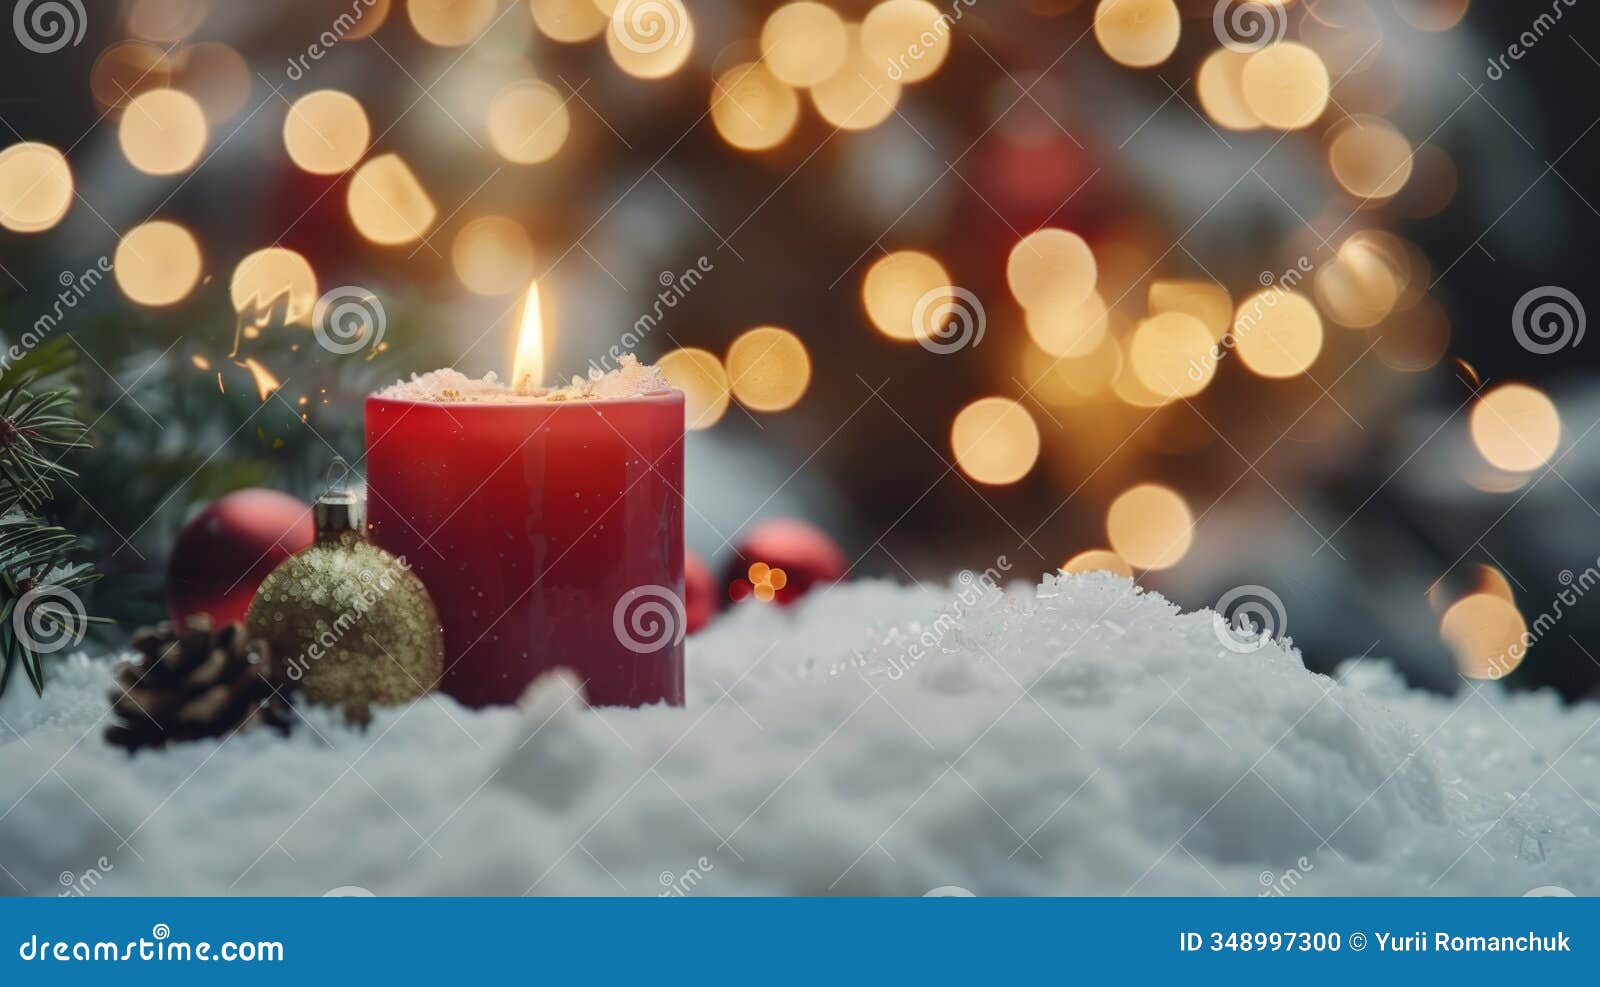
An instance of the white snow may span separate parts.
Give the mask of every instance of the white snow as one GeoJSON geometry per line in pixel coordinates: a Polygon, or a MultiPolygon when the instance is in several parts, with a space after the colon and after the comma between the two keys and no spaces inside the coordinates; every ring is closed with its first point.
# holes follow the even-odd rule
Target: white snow
{"type": "Polygon", "coordinates": [[[78,657],[58,665],[44,700],[15,687],[0,705],[0,888],[52,895],[93,871],[92,894],[211,893],[316,895],[351,885],[381,894],[919,894],[951,886],[982,894],[1518,894],[1554,884],[1584,895],[1600,892],[1600,708],[1481,685],[1451,699],[1406,691],[1375,657],[1346,666],[1341,683],[1307,672],[1294,651],[1274,643],[1246,655],[1222,647],[1208,612],[1189,614],[1117,577],[1095,574],[989,592],[969,579],[941,589],[858,582],[815,593],[792,611],[748,603],[689,641],[689,707],[585,711],[559,676],[534,685],[522,708],[472,712],[440,697],[379,714],[365,734],[316,709],[287,742],[265,731],[129,757],[100,740],[110,660],[78,657]]]}
{"type": "Polygon", "coordinates": [[[512,388],[491,371],[480,378],[472,378],[454,369],[444,368],[413,376],[379,391],[378,396],[391,399],[438,403],[522,404],[559,401],[624,399],[662,393],[671,388],[662,372],[653,365],[640,363],[632,353],[620,357],[617,368],[603,372],[593,367],[588,377],[573,376],[568,384],[557,388],[526,391],[512,388]]]}

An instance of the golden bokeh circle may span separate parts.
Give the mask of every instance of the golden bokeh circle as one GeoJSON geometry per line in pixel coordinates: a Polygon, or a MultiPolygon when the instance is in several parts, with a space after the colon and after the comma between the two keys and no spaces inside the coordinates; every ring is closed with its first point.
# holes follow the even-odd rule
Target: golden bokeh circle
{"type": "Polygon", "coordinates": [[[298,98],[290,107],[283,126],[283,140],[290,159],[299,167],[314,174],[338,174],[353,168],[365,153],[370,143],[371,131],[367,115],[359,102],[346,92],[324,88],[298,98]]]}
{"type": "Polygon", "coordinates": [[[309,324],[318,295],[316,274],[304,256],[288,248],[268,247],[246,256],[235,268],[230,284],[230,299],[236,312],[256,319],[273,307],[283,305],[283,322],[309,324]]]}
{"type": "Polygon", "coordinates": [[[863,280],[861,291],[863,305],[870,321],[885,336],[902,342],[919,339],[915,322],[919,307],[934,320],[942,320],[954,298],[950,291],[952,281],[944,266],[929,254],[915,250],[897,250],[879,259],[869,268],[863,280]],[[924,303],[931,296],[933,303],[924,303]]]}
{"type": "Polygon", "coordinates": [[[215,125],[226,122],[236,116],[249,100],[253,79],[246,61],[237,50],[226,44],[215,42],[204,42],[184,49],[174,54],[171,78],[173,87],[186,91],[198,101],[209,123],[215,125]]]}
{"type": "Polygon", "coordinates": [[[1441,618],[1440,635],[1453,652],[1460,672],[1469,678],[1490,680],[1500,678],[1514,670],[1526,656],[1526,622],[1517,607],[1501,595],[1486,592],[1471,594],[1453,604],[1441,618]]]}
{"type": "Polygon", "coordinates": [[[606,33],[607,48],[614,62],[626,73],[637,78],[656,79],[667,77],[680,69],[690,56],[696,38],[693,21],[681,0],[614,0],[606,33]]]}
{"type": "Polygon", "coordinates": [[[190,36],[202,23],[210,13],[210,0],[133,0],[127,9],[126,26],[129,35],[161,44],[175,44],[190,36]]]}
{"type": "Polygon", "coordinates": [[[489,296],[501,296],[526,290],[534,274],[534,248],[529,234],[521,224],[504,216],[488,215],[474,219],[459,230],[452,243],[451,254],[452,266],[458,278],[467,289],[477,294],[489,296]]]}
{"type": "Polygon", "coordinates": [[[175,304],[188,296],[198,282],[202,271],[202,255],[197,241],[190,231],[177,223],[156,219],[129,230],[120,240],[113,256],[114,276],[121,290],[134,303],[155,307],[175,304]]]}
{"type": "Polygon", "coordinates": [[[23,142],[11,145],[0,152],[0,226],[17,233],[38,233],[52,228],[64,217],[72,202],[74,191],[72,171],[64,155],[51,145],[35,142],[23,142]]]}
{"type": "Polygon", "coordinates": [[[1062,564],[1061,571],[1069,573],[1110,572],[1130,579],[1133,574],[1132,568],[1125,559],[1113,551],[1102,549],[1092,549],[1080,553],[1070,558],[1062,564]]]}
{"type": "Polygon", "coordinates": [[[1014,483],[1026,476],[1038,459],[1041,443],[1038,427],[1031,415],[1021,404],[1009,398],[994,396],[973,401],[958,412],[951,425],[950,442],[956,465],[971,479],[987,485],[1006,485],[1014,483]]]}
{"type": "Polygon", "coordinates": [[[1294,130],[1309,126],[1321,116],[1330,101],[1330,78],[1326,66],[1315,50],[1297,42],[1277,42],[1250,55],[1242,70],[1241,81],[1246,105],[1264,124],[1282,130],[1294,130]]]}
{"type": "Polygon", "coordinates": [[[701,348],[679,348],[659,357],[656,365],[671,385],[684,392],[686,425],[691,430],[706,429],[717,423],[723,416],[730,404],[730,391],[728,375],[722,363],[715,354],[701,348]]]}
{"type": "Polygon", "coordinates": [[[805,393],[811,378],[811,361],[805,346],[794,333],[780,327],[762,326],[746,331],[735,340],[728,350],[725,363],[732,393],[745,407],[761,412],[778,412],[792,407],[805,393]]]}
{"type": "Polygon", "coordinates": [[[1201,321],[1216,340],[1221,340],[1232,324],[1234,308],[1230,294],[1223,285],[1208,280],[1192,279],[1158,279],[1150,281],[1147,291],[1147,309],[1152,316],[1166,312],[1180,312],[1193,316],[1201,321]]]}
{"type": "Polygon", "coordinates": [[[1390,122],[1374,117],[1357,118],[1338,129],[1329,146],[1328,155],[1330,168],[1336,180],[1350,194],[1363,199],[1388,199],[1399,193],[1411,178],[1413,163],[1413,153],[1409,141],[1390,122]]]}
{"type": "Polygon", "coordinates": [[[166,176],[180,173],[193,167],[205,149],[208,133],[207,121],[199,103],[187,93],[171,88],[160,88],[143,92],[128,103],[119,124],[119,142],[127,159],[135,168],[148,174],[166,176]]]}
{"type": "Polygon", "coordinates": [[[1165,312],[1143,320],[1136,328],[1129,343],[1129,359],[1140,380],[1152,393],[1169,398],[1186,398],[1200,393],[1211,381],[1216,369],[1216,361],[1208,357],[1215,341],[1205,324],[1192,315],[1180,312],[1165,312]]]}
{"type": "Polygon", "coordinates": [[[884,0],[870,9],[861,24],[861,44],[869,60],[881,66],[892,79],[906,83],[922,81],[936,73],[947,57],[951,42],[949,22],[939,8],[925,0],[884,0]]]}
{"type": "Polygon", "coordinates": [[[441,47],[459,47],[473,42],[494,20],[497,8],[497,0],[407,0],[407,9],[412,26],[425,41],[441,47]]]}
{"type": "Polygon", "coordinates": [[[1092,290],[1087,300],[1077,306],[1051,302],[1026,309],[1024,313],[1025,326],[1032,341],[1044,352],[1057,357],[1081,357],[1093,351],[1108,335],[1111,318],[1103,297],[1092,290]]]}
{"type": "Polygon", "coordinates": [[[1173,567],[1187,554],[1193,539],[1193,516],[1184,498],[1172,488],[1147,482],[1128,489],[1114,500],[1107,511],[1106,529],[1109,542],[1113,550],[1136,569],[1161,570],[1173,567]]]}
{"type": "Polygon", "coordinates": [[[1471,413],[1470,430],[1475,445],[1484,459],[1497,468],[1514,472],[1528,472],[1546,464],[1558,449],[1562,431],[1560,415],[1554,403],[1541,391],[1528,385],[1512,383],[1498,386],[1479,397],[1471,413]]]}
{"type": "Polygon", "coordinates": [[[1086,303],[1094,292],[1098,275],[1095,257],[1085,240],[1077,234],[1060,228],[1045,228],[1024,236],[1009,253],[1006,272],[1007,282],[1015,298],[1025,308],[1072,310],[1086,303]]]}
{"type": "Polygon", "coordinates": [[[90,72],[90,88],[97,104],[105,110],[118,110],[133,98],[146,90],[169,87],[172,75],[171,62],[162,48],[144,41],[125,40],[109,45],[97,58],[90,72]]]}
{"type": "Polygon", "coordinates": [[[1150,67],[1165,61],[1176,48],[1181,32],[1181,16],[1174,0],[1101,0],[1094,11],[1093,24],[1094,34],[1101,47],[1112,60],[1129,67],[1150,67]]]}
{"type": "Polygon", "coordinates": [[[408,165],[396,153],[373,157],[354,171],[347,189],[347,209],[358,232],[375,243],[392,246],[414,242],[424,236],[437,217],[437,208],[408,165]]]}
{"type": "Polygon", "coordinates": [[[532,14],[535,24],[546,37],[559,42],[571,44],[589,41],[599,36],[606,28],[609,18],[592,0],[531,0],[532,14]]]}
{"type": "Polygon", "coordinates": [[[743,150],[760,151],[777,146],[793,132],[799,117],[800,102],[795,92],[761,63],[749,62],[733,66],[714,81],[710,98],[711,119],[720,136],[732,146],[743,150]]]}
{"type": "Polygon", "coordinates": [[[559,92],[547,83],[524,79],[503,89],[491,101],[488,114],[488,134],[491,145],[502,158],[517,164],[534,164],[549,160],[560,150],[569,136],[571,124],[569,112],[559,92]]]}
{"type": "Polygon", "coordinates": [[[1261,376],[1271,378],[1290,378],[1305,372],[1314,363],[1322,348],[1324,332],[1321,319],[1313,303],[1301,294],[1269,288],[1245,299],[1236,311],[1231,333],[1237,352],[1247,367],[1261,376]]]}
{"type": "Polygon", "coordinates": [[[814,86],[835,75],[844,65],[850,46],[849,34],[841,16],[825,4],[804,0],[779,6],[766,20],[760,34],[760,47],[764,62],[777,78],[794,87],[814,86]]]}
{"type": "Polygon", "coordinates": [[[1195,79],[1196,92],[1202,109],[1215,124],[1226,129],[1244,131],[1260,128],[1263,123],[1250,108],[1245,98],[1242,77],[1244,67],[1251,53],[1223,47],[1211,53],[1202,63],[1195,79]]]}
{"type": "Polygon", "coordinates": [[[827,78],[811,87],[810,94],[817,111],[828,123],[842,130],[859,131],[877,126],[893,114],[900,98],[902,88],[900,83],[890,78],[887,67],[868,57],[861,46],[859,25],[847,25],[847,54],[841,66],[827,78]]]}

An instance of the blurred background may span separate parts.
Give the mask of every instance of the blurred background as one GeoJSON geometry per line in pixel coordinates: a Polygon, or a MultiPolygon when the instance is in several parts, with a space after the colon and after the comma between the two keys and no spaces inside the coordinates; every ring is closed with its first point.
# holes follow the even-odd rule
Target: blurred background
{"type": "Polygon", "coordinates": [[[690,396],[689,544],[715,565],[760,518],[801,517],[828,531],[861,577],[940,581],[1005,557],[1017,579],[1067,568],[1115,568],[1188,608],[1213,605],[1237,587],[1264,587],[1283,604],[1272,620],[1320,671],[1356,654],[1395,660],[1409,681],[1449,691],[1469,675],[1586,696],[1600,681],[1600,601],[1585,600],[1600,553],[1600,400],[1584,305],[1594,303],[1600,47],[1584,4],[1430,0],[829,0],[825,4],[688,0],[16,0],[0,66],[0,332],[15,354],[53,344],[91,441],[48,509],[102,573],[90,609],[130,625],[160,617],[165,558],[181,523],[221,493],[254,484],[312,496],[335,453],[360,461],[362,395],[436,366],[506,374],[530,284],[540,286],[553,378],[610,366],[621,351],[657,361],[690,396]],[[337,290],[370,312],[354,334],[316,303],[337,290]]]}

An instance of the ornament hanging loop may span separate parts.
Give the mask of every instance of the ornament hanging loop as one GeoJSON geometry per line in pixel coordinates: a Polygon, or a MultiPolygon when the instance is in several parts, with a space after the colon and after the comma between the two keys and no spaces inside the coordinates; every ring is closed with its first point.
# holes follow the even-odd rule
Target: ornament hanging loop
{"type": "Polygon", "coordinates": [[[348,483],[351,471],[349,464],[341,457],[335,457],[326,475],[328,487],[317,499],[314,505],[314,515],[317,541],[322,542],[332,540],[344,532],[361,532],[364,522],[363,500],[359,495],[350,490],[348,483]]]}

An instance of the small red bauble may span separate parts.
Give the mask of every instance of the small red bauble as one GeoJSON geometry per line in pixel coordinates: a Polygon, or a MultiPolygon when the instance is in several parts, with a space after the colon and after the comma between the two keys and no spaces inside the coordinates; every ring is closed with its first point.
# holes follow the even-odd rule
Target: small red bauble
{"type": "Polygon", "coordinates": [[[694,634],[709,622],[718,607],[718,598],[712,573],[706,563],[697,555],[691,552],[685,552],[685,605],[687,633],[694,634]]]}
{"type": "Polygon", "coordinates": [[[281,561],[312,544],[315,533],[311,507],[293,496],[267,489],[253,488],[228,493],[210,504],[185,525],[173,546],[168,565],[166,595],[169,614],[180,626],[192,614],[209,613],[215,625],[242,620],[259,584],[281,561]]]}
{"type": "Polygon", "coordinates": [[[843,578],[849,566],[844,554],[830,536],[814,525],[797,519],[774,519],[755,525],[740,541],[724,572],[723,584],[725,599],[734,603],[754,595],[755,599],[786,605],[798,599],[815,586],[834,583],[843,578]]]}

